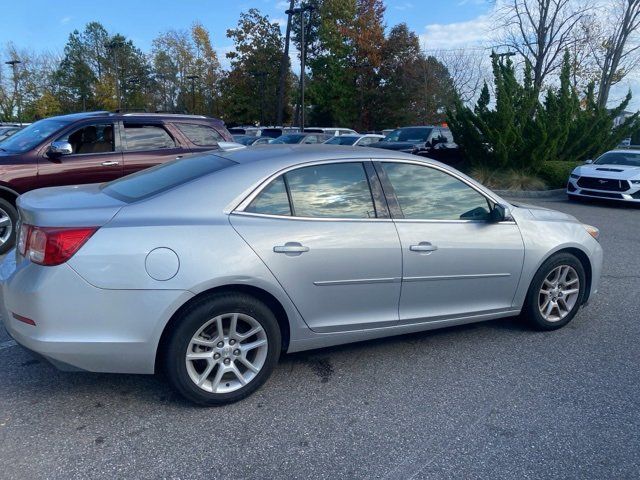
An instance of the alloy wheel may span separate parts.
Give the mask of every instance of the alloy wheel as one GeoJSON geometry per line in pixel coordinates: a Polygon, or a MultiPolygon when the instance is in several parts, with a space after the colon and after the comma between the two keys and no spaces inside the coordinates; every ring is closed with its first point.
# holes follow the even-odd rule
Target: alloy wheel
{"type": "Polygon", "coordinates": [[[254,318],[248,315],[240,313],[227,313],[213,318],[206,322],[193,336],[189,343],[185,357],[187,371],[190,378],[199,388],[211,393],[229,393],[240,389],[253,380],[264,366],[268,351],[268,341],[266,333],[261,324],[254,318]]]}
{"type": "Polygon", "coordinates": [[[572,266],[566,265],[561,265],[554,268],[545,278],[540,289],[538,304],[541,315],[547,322],[557,322],[562,320],[572,311],[575,306],[580,294],[580,282],[578,274],[572,266]]]}
{"type": "Polygon", "coordinates": [[[10,238],[13,231],[13,223],[10,216],[4,209],[0,208],[0,246],[4,245],[8,240],[10,238]]]}

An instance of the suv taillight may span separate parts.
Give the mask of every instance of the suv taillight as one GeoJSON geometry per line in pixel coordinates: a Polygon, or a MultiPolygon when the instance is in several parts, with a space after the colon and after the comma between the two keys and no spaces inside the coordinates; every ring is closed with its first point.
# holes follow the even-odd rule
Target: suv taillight
{"type": "Polygon", "coordinates": [[[22,256],[27,256],[32,262],[46,266],[53,266],[61,264],[69,260],[92,235],[97,231],[98,227],[39,227],[23,224],[20,231],[18,243],[18,250],[22,256]]]}

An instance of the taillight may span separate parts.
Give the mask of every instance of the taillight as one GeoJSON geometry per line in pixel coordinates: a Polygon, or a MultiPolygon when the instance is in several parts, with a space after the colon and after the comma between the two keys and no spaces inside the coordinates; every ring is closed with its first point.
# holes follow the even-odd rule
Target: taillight
{"type": "Polygon", "coordinates": [[[92,235],[97,231],[98,227],[39,227],[27,225],[22,225],[18,247],[21,255],[26,256],[33,262],[45,266],[53,266],[61,264],[69,260],[92,235]]]}

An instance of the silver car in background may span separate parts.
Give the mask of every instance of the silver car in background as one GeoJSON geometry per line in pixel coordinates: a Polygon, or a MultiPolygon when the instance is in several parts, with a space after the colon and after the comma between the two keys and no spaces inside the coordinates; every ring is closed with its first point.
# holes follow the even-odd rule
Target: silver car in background
{"type": "Polygon", "coordinates": [[[275,368],[280,354],[521,314],[537,328],[550,330],[565,326],[597,290],[603,260],[597,230],[559,212],[533,207],[512,205],[458,171],[434,161],[392,151],[334,146],[294,146],[280,145],[194,155],[105,184],[41,189],[20,196],[18,204],[22,221],[17,251],[7,256],[0,269],[2,315],[8,332],[19,344],[41,354],[60,368],[98,372],[153,373],[162,368],[173,386],[188,399],[206,406],[239,400],[257,389],[275,368]]]}
{"type": "Polygon", "coordinates": [[[570,199],[587,198],[595,198],[617,200],[628,202],[634,202],[640,204],[640,151],[628,149],[617,149],[605,153],[593,161],[589,160],[583,165],[576,167],[570,175],[567,185],[567,193],[570,199]]]}

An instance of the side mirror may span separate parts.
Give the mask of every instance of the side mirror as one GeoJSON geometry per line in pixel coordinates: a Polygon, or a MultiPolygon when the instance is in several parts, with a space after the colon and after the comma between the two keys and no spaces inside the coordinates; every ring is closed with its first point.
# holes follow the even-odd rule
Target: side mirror
{"type": "Polygon", "coordinates": [[[73,147],[69,142],[65,141],[54,141],[51,145],[48,153],[52,156],[60,156],[73,154],[73,147]]]}
{"type": "Polygon", "coordinates": [[[501,204],[495,204],[493,208],[489,214],[488,221],[490,223],[497,223],[502,221],[511,220],[511,215],[508,206],[501,204]]]}
{"type": "Polygon", "coordinates": [[[588,164],[592,164],[593,162],[593,160],[592,159],[588,159],[583,163],[588,164]]]}

